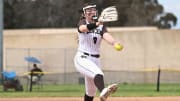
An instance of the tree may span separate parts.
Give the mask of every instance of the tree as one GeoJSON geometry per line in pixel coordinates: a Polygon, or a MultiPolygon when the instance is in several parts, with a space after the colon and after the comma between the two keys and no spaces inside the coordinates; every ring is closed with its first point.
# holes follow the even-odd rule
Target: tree
{"type": "Polygon", "coordinates": [[[163,6],[158,3],[158,0],[4,0],[4,24],[5,28],[53,28],[72,27],[76,27],[80,16],[82,14],[78,13],[78,10],[81,9],[83,4],[89,2],[91,2],[97,4],[97,8],[100,15],[100,13],[104,7],[105,8],[109,6],[116,6],[119,14],[118,16],[119,20],[115,22],[111,22],[106,24],[109,26],[156,26],[160,28],[171,28],[171,27],[176,25],[177,21],[177,20],[176,16],[172,13],[168,12],[164,12],[164,10],[163,6]]]}
{"type": "Polygon", "coordinates": [[[175,17],[176,16],[171,13],[165,13],[160,15],[159,14],[159,18],[156,22],[156,25],[160,28],[168,28],[168,29],[172,27],[173,26],[175,26],[177,22],[177,18],[175,17]]]}

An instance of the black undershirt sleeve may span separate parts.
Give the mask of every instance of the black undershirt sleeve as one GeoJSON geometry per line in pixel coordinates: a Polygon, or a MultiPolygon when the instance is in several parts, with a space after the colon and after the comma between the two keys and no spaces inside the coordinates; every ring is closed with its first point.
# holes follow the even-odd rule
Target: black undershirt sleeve
{"type": "Polygon", "coordinates": [[[88,31],[89,30],[91,30],[99,26],[96,26],[96,23],[89,23],[91,24],[87,24],[88,31]]]}

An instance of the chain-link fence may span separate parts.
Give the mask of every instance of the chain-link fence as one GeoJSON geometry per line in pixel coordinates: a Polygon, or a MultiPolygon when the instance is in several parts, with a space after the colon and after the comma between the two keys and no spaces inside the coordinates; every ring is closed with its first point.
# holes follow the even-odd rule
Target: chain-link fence
{"type": "MultiPolygon", "coordinates": [[[[24,58],[28,56],[32,56],[36,57],[42,61],[42,63],[37,65],[45,72],[45,74],[43,78],[43,83],[48,84],[73,84],[84,83],[84,80],[81,74],[75,69],[73,59],[76,52],[76,49],[57,48],[51,49],[46,48],[48,49],[43,48],[39,49],[32,49],[34,48],[28,49],[17,49],[10,48],[6,49],[5,59],[6,65],[4,69],[8,71],[16,71],[16,72],[21,79],[22,83],[26,83],[27,79],[27,73],[32,67],[32,63],[28,63],[24,58]]],[[[131,83],[155,83],[157,82],[157,78],[158,72],[155,70],[130,70],[132,69],[126,70],[110,70],[104,69],[106,70],[103,70],[105,74],[105,83],[115,83],[113,82],[120,83],[126,83],[124,82],[131,83]]],[[[170,71],[172,70],[166,70],[161,72],[161,82],[168,83],[176,83],[180,82],[179,78],[180,74],[178,70],[170,71]]]]}
{"type": "Polygon", "coordinates": [[[5,62],[6,65],[4,69],[8,71],[16,71],[17,75],[21,77],[27,76],[28,72],[32,67],[32,63],[27,62],[24,58],[28,56],[32,56],[37,58],[41,60],[42,62],[43,63],[37,65],[45,72],[44,78],[46,83],[73,83],[77,82],[78,79],[75,78],[79,78],[79,76],[74,67],[73,60],[74,55],[75,53],[75,49],[6,49],[5,62]]]}

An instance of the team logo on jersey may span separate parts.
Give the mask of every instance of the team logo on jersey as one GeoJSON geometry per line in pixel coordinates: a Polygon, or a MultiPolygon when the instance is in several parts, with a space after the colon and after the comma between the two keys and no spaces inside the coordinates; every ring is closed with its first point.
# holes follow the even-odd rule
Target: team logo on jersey
{"type": "Polygon", "coordinates": [[[87,32],[87,34],[90,33],[100,34],[101,36],[102,31],[99,29],[95,29],[93,30],[89,30],[91,31],[87,32]]]}
{"type": "Polygon", "coordinates": [[[87,56],[83,55],[81,55],[81,58],[87,58],[87,56]]]}

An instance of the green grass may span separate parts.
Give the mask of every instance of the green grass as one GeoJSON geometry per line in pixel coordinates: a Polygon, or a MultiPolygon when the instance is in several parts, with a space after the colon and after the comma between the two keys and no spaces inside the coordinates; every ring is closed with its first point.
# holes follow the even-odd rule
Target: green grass
{"type": "MultiPolygon", "coordinates": [[[[66,97],[83,96],[84,94],[84,85],[44,85],[42,89],[39,92],[36,88],[38,87],[34,87],[32,92],[27,91],[27,90],[24,86],[25,90],[26,91],[20,92],[16,92],[12,89],[10,89],[6,92],[3,92],[2,90],[2,86],[0,86],[0,97],[66,97]]],[[[156,90],[156,85],[154,84],[120,84],[119,87],[118,91],[114,94],[111,96],[122,96],[126,97],[131,96],[180,96],[180,84],[161,84],[159,93],[156,90]]],[[[97,97],[98,95],[100,93],[97,93],[97,97]]]]}
{"type": "Polygon", "coordinates": [[[162,84],[160,85],[160,89],[159,93],[157,90],[156,92],[156,84],[123,84],[119,86],[119,89],[117,93],[113,94],[113,96],[179,96],[180,94],[180,88],[179,84],[162,84]]]}

